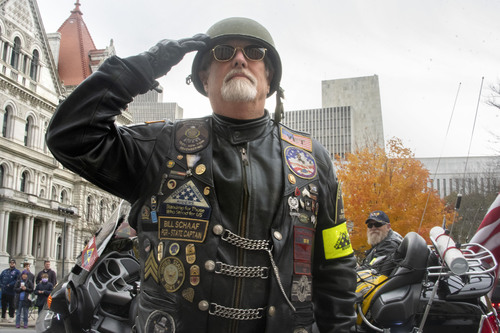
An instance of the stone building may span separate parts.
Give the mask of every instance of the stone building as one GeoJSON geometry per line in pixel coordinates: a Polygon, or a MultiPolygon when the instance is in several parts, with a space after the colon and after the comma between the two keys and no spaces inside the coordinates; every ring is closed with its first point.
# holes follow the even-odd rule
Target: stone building
{"type": "MultiPolygon", "coordinates": [[[[17,258],[18,263],[27,259],[35,265],[31,271],[37,271],[43,268],[43,259],[49,259],[60,278],[63,262],[66,273],[91,236],[119,203],[119,199],[101,190],[63,167],[56,161],[47,148],[44,137],[49,121],[59,102],[63,98],[96,69],[102,61],[114,53],[113,43],[103,49],[97,49],[83,20],[79,0],[67,19],[55,33],[46,34],[36,0],[0,1],[0,122],[1,126],[0,145],[0,268],[7,267],[8,258],[17,258]],[[70,209],[74,214],[63,214],[70,209]]],[[[124,112],[116,121],[122,124],[129,124],[132,118],[130,112],[124,112]]]]}

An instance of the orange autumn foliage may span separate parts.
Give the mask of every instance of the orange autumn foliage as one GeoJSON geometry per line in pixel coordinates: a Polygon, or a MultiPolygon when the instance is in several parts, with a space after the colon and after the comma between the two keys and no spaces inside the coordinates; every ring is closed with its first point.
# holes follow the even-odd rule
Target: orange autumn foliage
{"type": "Polygon", "coordinates": [[[432,227],[441,225],[445,216],[447,221],[452,221],[453,212],[446,209],[445,202],[441,200],[437,192],[428,186],[430,182],[429,172],[420,161],[416,160],[410,149],[404,147],[400,139],[394,138],[387,142],[387,151],[378,146],[370,147],[347,154],[345,159],[336,161],[337,174],[342,186],[346,220],[352,222],[351,241],[354,249],[360,254],[371,247],[367,243],[365,220],[371,211],[381,210],[387,213],[390,219],[392,228],[403,236],[412,231],[416,231],[429,242],[428,234],[432,227]]]}

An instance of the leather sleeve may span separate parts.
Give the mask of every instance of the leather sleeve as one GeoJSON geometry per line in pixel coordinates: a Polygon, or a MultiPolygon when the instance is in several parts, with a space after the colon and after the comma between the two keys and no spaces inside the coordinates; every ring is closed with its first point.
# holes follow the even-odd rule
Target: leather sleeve
{"type": "Polygon", "coordinates": [[[318,165],[320,172],[320,190],[324,198],[320,203],[316,233],[314,260],[313,300],[315,308],[315,316],[319,330],[323,333],[327,332],[331,333],[348,332],[354,324],[355,318],[354,306],[355,300],[356,276],[355,269],[356,261],[352,251],[348,251],[346,255],[331,259],[325,259],[325,246],[332,246],[336,244],[328,244],[323,238],[323,230],[338,226],[345,222],[339,185],[331,162],[327,154],[322,159],[318,158],[318,165]]]}
{"type": "Polygon", "coordinates": [[[156,143],[157,134],[165,124],[146,126],[118,127],[115,123],[115,119],[138,94],[147,92],[153,85],[154,81],[151,66],[145,57],[140,55],[124,59],[115,56],[106,60],[99,69],[84,81],[59,105],[50,122],[46,133],[47,144],[52,153],[64,166],[111,193],[131,201],[135,199],[138,194],[137,188],[148,164],[151,153],[156,143]]]}

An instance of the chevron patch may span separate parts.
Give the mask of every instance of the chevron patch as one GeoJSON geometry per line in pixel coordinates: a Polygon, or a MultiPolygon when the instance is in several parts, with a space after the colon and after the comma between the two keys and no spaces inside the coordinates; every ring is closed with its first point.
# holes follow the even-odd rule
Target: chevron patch
{"type": "Polygon", "coordinates": [[[158,264],[156,260],[155,261],[154,251],[150,251],[147,259],[145,263],[144,274],[144,278],[145,280],[149,278],[151,276],[156,283],[158,283],[159,279],[158,278],[158,264]]]}

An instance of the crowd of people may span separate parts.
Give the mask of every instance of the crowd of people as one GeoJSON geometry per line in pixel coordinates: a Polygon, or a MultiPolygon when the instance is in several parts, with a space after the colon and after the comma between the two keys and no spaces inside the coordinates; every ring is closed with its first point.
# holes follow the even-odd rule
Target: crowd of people
{"type": "Polygon", "coordinates": [[[21,327],[21,320],[24,328],[28,328],[28,320],[29,308],[34,305],[38,308],[39,313],[45,304],[50,293],[57,282],[56,277],[56,273],[51,269],[49,260],[44,260],[44,268],[35,276],[30,270],[31,263],[26,259],[23,263],[22,271],[16,268],[16,260],[12,258],[9,262],[9,268],[2,271],[0,275],[1,301],[2,316],[0,321],[13,323],[15,321],[17,329],[21,327]]]}

